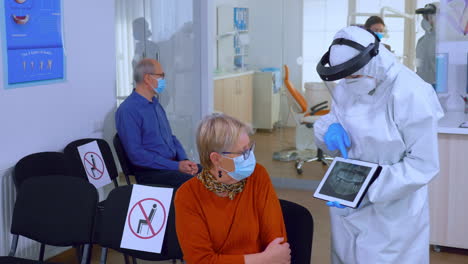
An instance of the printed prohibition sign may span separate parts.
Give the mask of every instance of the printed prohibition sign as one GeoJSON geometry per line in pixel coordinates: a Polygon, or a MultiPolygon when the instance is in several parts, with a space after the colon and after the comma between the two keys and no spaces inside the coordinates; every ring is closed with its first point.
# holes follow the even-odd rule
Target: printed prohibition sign
{"type": "MultiPolygon", "coordinates": [[[[166,220],[166,210],[163,204],[159,200],[152,198],[147,198],[138,202],[133,206],[128,215],[127,221],[131,231],[136,237],[143,239],[149,239],[154,237],[159,234],[163,227],[166,220]],[[149,215],[144,209],[142,203],[146,201],[152,201],[157,203],[157,211],[162,209],[163,217],[162,221],[158,221],[153,219],[154,215],[156,213],[149,211],[156,209],[152,206],[146,206],[151,209],[147,211],[151,213],[149,215]],[[141,223],[138,222],[145,222],[149,229],[151,233],[149,236],[143,236],[139,234],[140,228],[141,223]],[[139,219],[138,217],[132,221],[131,220],[133,213],[138,214],[140,211],[145,219],[139,219]],[[160,224],[159,228],[157,225],[155,229],[154,223],[160,224]],[[136,233],[133,226],[138,226],[136,233]],[[138,209],[134,211],[138,206],[138,209]],[[152,214],[153,216],[148,216],[152,214]]],[[[145,205],[156,205],[155,203],[145,203],[145,205]]]]}
{"type": "Polygon", "coordinates": [[[104,164],[103,160],[97,153],[93,152],[87,152],[84,156],[83,161],[86,172],[88,176],[96,180],[100,179],[103,176],[104,172],[104,164]]]}

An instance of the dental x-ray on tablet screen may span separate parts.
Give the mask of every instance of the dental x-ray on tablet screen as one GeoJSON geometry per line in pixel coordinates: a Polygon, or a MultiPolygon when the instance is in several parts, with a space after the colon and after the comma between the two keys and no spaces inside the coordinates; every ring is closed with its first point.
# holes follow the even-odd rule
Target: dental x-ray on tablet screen
{"type": "Polygon", "coordinates": [[[378,164],[336,157],[333,161],[319,185],[314,194],[314,197],[329,201],[336,201],[345,206],[353,208],[358,207],[369,187],[379,174],[380,174],[381,168],[378,164]]]}

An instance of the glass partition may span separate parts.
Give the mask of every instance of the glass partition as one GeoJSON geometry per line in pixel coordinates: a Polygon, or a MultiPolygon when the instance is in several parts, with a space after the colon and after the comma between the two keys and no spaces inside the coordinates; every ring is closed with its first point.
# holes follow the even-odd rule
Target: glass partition
{"type": "Polygon", "coordinates": [[[116,0],[116,26],[117,68],[117,95],[119,104],[132,92],[134,85],[132,78],[133,68],[141,58],[151,58],[159,60],[165,73],[166,89],[160,96],[160,101],[166,112],[173,131],[183,145],[190,159],[197,159],[194,140],[195,129],[201,115],[200,98],[201,85],[194,76],[194,72],[200,67],[195,61],[195,42],[197,37],[194,33],[194,6],[195,0],[162,0],[156,1],[148,0],[138,1],[116,0]]]}
{"type": "MultiPolygon", "coordinates": [[[[273,179],[313,179],[318,170],[308,168],[315,165],[307,164],[302,170],[296,170],[295,162],[300,157],[306,159],[316,157],[316,148],[313,142],[313,129],[301,124],[301,111],[296,110],[296,103],[285,85],[285,65],[289,69],[287,78],[292,86],[307,102],[303,79],[314,74],[314,69],[305,66],[303,55],[303,22],[304,0],[215,0],[216,27],[214,31],[213,42],[215,48],[213,81],[214,85],[214,111],[231,115],[252,126],[256,132],[252,137],[256,142],[256,153],[257,161],[266,167],[273,179]]],[[[310,104],[304,106],[306,113],[310,104]]],[[[321,172],[321,163],[316,163],[321,172]]],[[[313,40],[309,39],[309,44],[313,44],[313,40]]]]}

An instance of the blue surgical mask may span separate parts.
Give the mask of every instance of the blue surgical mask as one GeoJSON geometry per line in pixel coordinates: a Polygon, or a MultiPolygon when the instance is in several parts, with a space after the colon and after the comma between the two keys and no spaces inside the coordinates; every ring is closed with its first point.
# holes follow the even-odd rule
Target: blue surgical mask
{"type": "Polygon", "coordinates": [[[230,172],[221,167],[221,169],[225,171],[229,176],[238,181],[240,181],[248,177],[252,174],[254,170],[256,165],[256,161],[255,156],[253,151],[252,150],[247,160],[245,160],[243,155],[237,156],[239,157],[232,158],[224,156],[223,157],[230,159],[234,161],[235,168],[234,171],[230,172]]]}
{"type": "Polygon", "coordinates": [[[161,78],[157,78],[156,80],[158,81],[158,86],[153,90],[157,93],[160,94],[164,91],[166,87],[166,83],[165,79],[161,78]]]}
{"type": "Polygon", "coordinates": [[[384,34],[380,32],[374,32],[380,40],[383,38],[384,34]]]}

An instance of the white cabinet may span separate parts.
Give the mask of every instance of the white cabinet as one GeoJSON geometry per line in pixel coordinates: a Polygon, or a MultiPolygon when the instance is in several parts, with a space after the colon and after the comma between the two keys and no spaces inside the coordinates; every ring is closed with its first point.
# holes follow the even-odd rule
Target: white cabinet
{"type": "Polygon", "coordinates": [[[468,147],[468,135],[458,134],[445,134],[439,133],[438,137],[439,141],[440,173],[429,185],[430,217],[431,230],[430,237],[430,243],[434,245],[444,246],[468,249],[468,211],[465,209],[468,201],[468,164],[465,160],[468,147]]]}
{"type": "Polygon", "coordinates": [[[214,107],[215,111],[221,112],[234,117],[247,124],[252,126],[252,78],[252,74],[244,74],[242,75],[216,79],[214,85],[214,107]]]}
{"type": "Polygon", "coordinates": [[[273,72],[255,72],[253,80],[253,127],[257,129],[265,129],[272,130],[275,124],[275,123],[279,121],[280,103],[280,89],[275,90],[274,81],[275,76],[273,72]]]}

